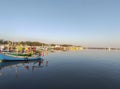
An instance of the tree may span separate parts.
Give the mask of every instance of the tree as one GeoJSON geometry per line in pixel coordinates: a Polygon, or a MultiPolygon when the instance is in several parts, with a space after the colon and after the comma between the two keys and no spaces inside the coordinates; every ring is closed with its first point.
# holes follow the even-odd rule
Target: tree
{"type": "Polygon", "coordinates": [[[1,38],[0,40],[0,44],[3,44],[4,42],[1,38]]]}

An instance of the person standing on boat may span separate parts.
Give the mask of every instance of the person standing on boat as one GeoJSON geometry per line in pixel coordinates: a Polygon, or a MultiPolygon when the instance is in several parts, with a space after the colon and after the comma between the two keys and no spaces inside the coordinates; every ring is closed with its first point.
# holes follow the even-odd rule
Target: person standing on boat
{"type": "Polygon", "coordinates": [[[44,56],[44,52],[39,52],[39,56],[44,56]]]}

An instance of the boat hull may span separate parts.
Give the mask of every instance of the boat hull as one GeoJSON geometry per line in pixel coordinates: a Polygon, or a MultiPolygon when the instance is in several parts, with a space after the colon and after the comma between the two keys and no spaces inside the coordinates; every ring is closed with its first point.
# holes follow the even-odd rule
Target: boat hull
{"type": "Polygon", "coordinates": [[[41,59],[40,56],[32,57],[23,57],[25,56],[21,57],[13,56],[5,54],[0,53],[0,60],[3,61],[26,61],[33,60],[37,60],[41,59]]]}

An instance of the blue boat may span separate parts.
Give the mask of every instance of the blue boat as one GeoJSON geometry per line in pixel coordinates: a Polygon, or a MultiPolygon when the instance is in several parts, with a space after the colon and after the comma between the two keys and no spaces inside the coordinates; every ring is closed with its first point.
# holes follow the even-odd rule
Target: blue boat
{"type": "Polygon", "coordinates": [[[39,55],[25,56],[17,56],[6,54],[0,53],[0,61],[26,61],[37,60],[41,59],[39,55]]]}

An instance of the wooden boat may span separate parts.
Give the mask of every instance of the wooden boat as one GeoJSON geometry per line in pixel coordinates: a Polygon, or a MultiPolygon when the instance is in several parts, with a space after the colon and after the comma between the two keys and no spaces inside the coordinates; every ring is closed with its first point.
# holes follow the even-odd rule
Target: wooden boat
{"type": "Polygon", "coordinates": [[[18,54],[14,53],[7,53],[7,54],[15,56],[32,56],[32,54],[28,53],[30,54],[24,53],[16,53],[18,54]]]}
{"type": "Polygon", "coordinates": [[[29,61],[34,60],[39,60],[40,58],[40,56],[39,55],[25,56],[19,56],[13,55],[2,53],[0,53],[0,61],[27,61],[31,60],[29,61]]]}

